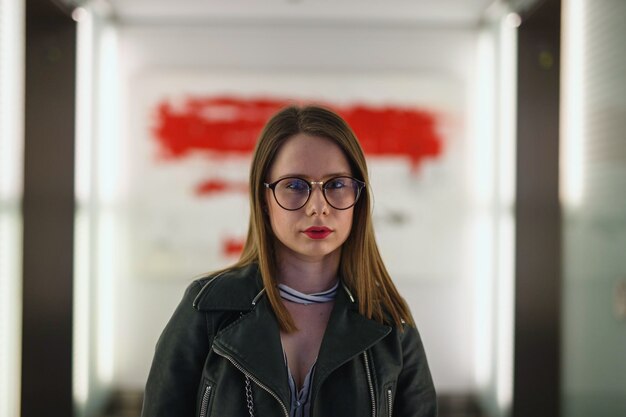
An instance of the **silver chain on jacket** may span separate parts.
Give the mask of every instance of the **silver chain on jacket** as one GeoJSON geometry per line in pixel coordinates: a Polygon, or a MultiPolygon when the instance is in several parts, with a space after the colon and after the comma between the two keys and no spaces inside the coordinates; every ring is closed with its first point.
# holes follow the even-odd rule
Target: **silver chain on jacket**
{"type": "Polygon", "coordinates": [[[245,386],[246,400],[249,413],[250,417],[254,417],[254,404],[251,387],[250,379],[247,375],[245,378],[245,386]]]}

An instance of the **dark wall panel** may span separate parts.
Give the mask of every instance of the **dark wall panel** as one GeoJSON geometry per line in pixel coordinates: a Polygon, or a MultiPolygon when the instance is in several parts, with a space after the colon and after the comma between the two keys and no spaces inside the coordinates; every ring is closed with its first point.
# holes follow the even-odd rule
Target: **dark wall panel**
{"type": "Polygon", "coordinates": [[[559,417],[559,396],[561,265],[561,220],[559,202],[559,100],[560,0],[546,0],[537,5],[524,19],[519,31],[518,70],[518,118],[516,236],[516,253],[514,391],[513,417],[559,417]]]}
{"type": "Polygon", "coordinates": [[[53,3],[45,0],[27,0],[26,7],[25,141],[23,216],[24,214],[23,291],[22,416],[72,416],[72,301],[74,197],[74,153],[75,63],[76,26],[74,21],[53,3]]]}

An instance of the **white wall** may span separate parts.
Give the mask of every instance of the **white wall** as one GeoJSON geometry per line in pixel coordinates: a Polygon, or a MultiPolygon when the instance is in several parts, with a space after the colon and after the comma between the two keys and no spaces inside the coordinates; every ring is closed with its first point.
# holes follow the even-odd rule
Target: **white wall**
{"type": "MultiPolygon", "coordinates": [[[[233,22],[208,26],[163,27],[154,25],[118,27],[122,91],[120,111],[122,119],[122,142],[133,140],[129,134],[131,121],[127,119],[130,85],[136,77],[156,71],[182,70],[189,71],[227,71],[260,72],[283,71],[373,74],[435,74],[447,76],[464,89],[461,96],[467,98],[473,75],[477,30],[471,28],[447,29],[377,26],[306,25],[270,24],[240,24],[233,22]]],[[[462,392],[474,390],[474,282],[462,259],[449,259],[458,273],[397,282],[412,308],[426,347],[436,385],[440,392],[462,392]]],[[[114,299],[114,369],[113,384],[123,388],[140,389],[145,383],[156,340],[191,278],[186,276],[174,277],[168,282],[156,281],[134,276],[130,270],[122,268],[116,277],[114,299]]],[[[469,223],[464,215],[457,212],[459,241],[463,239],[469,223]]],[[[471,107],[466,103],[460,103],[462,110],[471,107]]]]}

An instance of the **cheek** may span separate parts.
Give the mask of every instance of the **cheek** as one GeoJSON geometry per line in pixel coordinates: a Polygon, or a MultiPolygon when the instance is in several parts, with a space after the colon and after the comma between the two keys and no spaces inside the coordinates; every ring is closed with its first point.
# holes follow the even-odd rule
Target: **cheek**
{"type": "Polygon", "coordinates": [[[339,219],[339,224],[341,225],[342,237],[344,241],[350,234],[352,228],[353,222],[353,210],[351,209],[341,213],[341,217],[339,219]]]}
{"type": "Polygon", "coordinates": [[[274,236],[279,236],[287,231],[289,227],[290,222],[289,217],[290,212],[286,211],[278,206],[276,203],[270,203],[267,214],[269,223],[274,236]]]}

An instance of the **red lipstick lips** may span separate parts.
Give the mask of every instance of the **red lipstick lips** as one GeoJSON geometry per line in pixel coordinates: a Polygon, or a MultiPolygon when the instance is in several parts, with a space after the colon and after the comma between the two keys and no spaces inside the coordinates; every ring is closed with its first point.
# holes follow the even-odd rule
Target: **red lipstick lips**
{"type": "Polygon", "coordinates": [[[326,227],[322,226],[317,227],[313,226],[315,227],[310,227],[305,230],[304,232],[309,238],[316,239],[323,239],[327,237],[332,231],[332,230],[326,227]]]}

